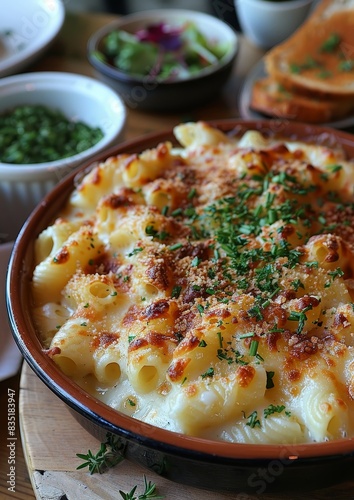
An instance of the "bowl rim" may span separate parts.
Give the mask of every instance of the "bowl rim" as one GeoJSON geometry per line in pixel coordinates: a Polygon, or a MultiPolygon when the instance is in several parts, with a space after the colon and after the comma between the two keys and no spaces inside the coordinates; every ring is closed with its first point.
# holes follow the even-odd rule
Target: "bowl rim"
{"type": "MultiPolygon", "coordinates": [[[[26,289],[32,270],[29,261],[32,256],[32,248],[35,236],[49,224],[74,188],[76,179],[86,173],[99,162],[115,154],[138,151],[155,146],[160,142],[173,139],[172,129],[164,132],[151,133],[123,143],[95,156],[81,165],[80,169],[68,176],[53,189],[31,215],[21,230],[16,241],[11,255],[6,285],[8,313],[14,338],[26,361],[47,386],[71,408],[94,423],[131,441],[146,445],[157,450],[167,450],[170,454],[181,455],[206,461],[217,458],[219,462],[247,463],[247,461],[280,459],[295,462],[309,462],[354,456],[354,437],[338,439],[320,443],[280,444],[250,444],[225,442],[193,437],[159,428],[135,419],[113,409],[84,391],[66,376],[61,371],[42,349],[33,324],[24,311],[23,301],[28,304],[28,292],[25,299],[26,289]]],[[[275,120],[239,120],[227,119],[208,121],[211,125],[232,133],[253,129],[287,137],[311,140],[316,137],[322,141],[325,135],[354,152],[354,134],[321,126],[275,120]]]]}
{"type": "MultiPolygon", "coordinates": [[[[110,120],[114,127],[99,141],[94,145],[84,151],[68,157],[53,161],[47,162],[27,164],[15,164],[0,162],[0,179],[2,175],[6,176],[10,179],[18,180],[18,176],[25,175],[27,179],[31,174],[40,173],[44,171],[60,171],[75,164],[77,165],[98,152],[111,146],[113,141],[122,133],[125,127],[127,119],[127,112],[126,107],[122,99],[116,91],[104,83],[92,77],[76,73],[56,71],[40,71],[42,72],[24,73],[5,77],[0,80],[0,91],[7,88],[11,88],[14,84],[20,86],[24,89],[32,84],[37,84],[39,87],[34,91],[40,95],[40,91],[45,87],[49,89],[61,87],[65,93],[71,93],[71,87],[67,85],[74,82],[79,85],[89,86],[95,89],[95,93],[90,90],[93,100],[96,92],[104,93],[114,104],[110,107],[111,113],[110,120]],[[112,120],[114,114],[116,119],[112,120]]],[[[52,106],[61,109],[54,102],[52,106]]]]}
{"type": "Polygon", "coordinates": [[[43,37],[43,32],[38,43],[38,39],[32,39],[33,43],[29,44],[25,49],[12,54],[10,58],[2,59],[0,65],[0,77],[6,77],[18,72],[28,66],[27,62],[30,62],[34,60],[45,51],[48,46],[50,46],[59,34],[64,25],[66,14],[65,6],[63,0],[54,0],[50,2],[43,2],[43,0],[28,2],[21,0],[21,2],[17,1],[19,7],[22,15],[28,15],[30,12],[23,12],[22,9],[25,4],[31,4],[30,8],[34,13],[34,9],[36,10],[45,8],[45,12],[50,16],[51,20],[45,25],[51,29],[45,29],[44,38],[43,37]]]}
{"type": "Polygon", "coordinates": [[[181,84],[193,81],[197,81],[220,70],[231,63],[235,58],[239,49],[239,37],[236,31],[224,21],[213,15],[199,11],[183,9],[151,9],[126,15],[120,19],[114,20],[100,28],[92,34],[88,40],[87,47],[87,57],[92,66],[106,75],[119,80],[133,84],[150,84],[154,83],[167,87],[181,84]],[[102,39],[102,38],[115,29],[122,29],[127,25],[141,20],[142,22],[147,21],[152,18],[168,18],[172,16],[178,16],[195,21],[199,18],[203,19],[207,19],[220,27],[222,32],[226,32],[231,42],[230,48],[218,62],[202,69],[196,74],[184,79],[178,79],[169,81],[165,80],[157,80],[147,75],[141,76],[125,72],[116,67],[106,63],[93,55],[102,39]]]}
{"type": "MultiPolygon", "coordinates": [[[[278,12],[282,12],[287,13],[294,10],[300,10],[308,6],[312,3],[315,3],[315,0],[284,0],[273,2],[275,1],[253,0],[246,0],[247,3],[249,3],[248,8],[257,7],[261,7],[263,11],[272,13],[278,12]]],[[[241,3],[245,3],[245,0],[241,0],[241,3]]]]}

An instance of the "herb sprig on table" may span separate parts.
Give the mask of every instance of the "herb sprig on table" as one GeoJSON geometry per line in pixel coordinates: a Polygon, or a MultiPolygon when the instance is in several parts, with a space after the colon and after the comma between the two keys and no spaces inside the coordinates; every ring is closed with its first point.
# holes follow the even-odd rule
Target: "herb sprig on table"
{"type": "Polygon", "coordinates": [[[147,481],[145,475],[144,476],[144,491],[141,495],[135,496],[136,488],[137,490],[137,485],[133,487],[131,491],[127,493],[122,492],[124,491],[119,490],[119,492],[121,496],[124,500],[144,500],[153,499],[157,500],[159,499],[163,499],[164,497],[156,494],[156,485],[150,481],[147,481]]]}
{"type": "MultiPolygon", "coordinates": [[[[85,454],[78,453],[76,456],[85,461],[77,467],[77,471],[88,467],[90,474],[98,473],[102,473],[118,464],[124,460],[124,452],[125,446],[121,441],[119,437],[115,436],[111,433],[107,433],[106,437],[106,441],[101,443],[100,448],[95,454],[90,450],[85,454]]],[[[159,500],[165,497],[157,495],[156,484],[147,480],[144,474],[144,491],[136,497],[137,484],[128,492],[118,491],[124,500],[147,500],[152,499],[159,500]]]]}
{"type": "Polygon", "coordinates": [[[95,454],[88,450],[87,454],[76,454],[76,456],[85,461],[76,468],[79,470],[88,467],[90,474],[97,473],[102,473],[106,470],[113,467],[124,460],[124,447],[119,438],[110,433],[107,433],[105,442],[102,442],[99,451],[95,454]]]}

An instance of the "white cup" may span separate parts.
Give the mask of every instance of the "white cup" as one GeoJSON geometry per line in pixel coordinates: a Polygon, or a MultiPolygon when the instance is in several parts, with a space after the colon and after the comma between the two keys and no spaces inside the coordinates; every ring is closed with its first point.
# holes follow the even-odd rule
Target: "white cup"
{"type": "Polygon", "coordinates": [[[254,44],[267,50],[288,38],[304,21],[307,17],[315,0],[286,0],[282,1],[268,0],[234,0],[239,23],[244,35],[254,44]]]}

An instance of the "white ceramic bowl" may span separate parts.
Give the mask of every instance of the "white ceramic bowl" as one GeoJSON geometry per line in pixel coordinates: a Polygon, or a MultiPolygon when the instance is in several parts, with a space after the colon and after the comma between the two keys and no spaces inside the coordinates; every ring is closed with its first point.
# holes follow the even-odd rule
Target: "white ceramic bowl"
{"type": "Polygon", "coordinates": [[[48,48],[60,31],[63,25],[65,17],[65,0],[23,0],[7,1],[3,0],[1,4],[0,27],[0,77],[11,75],[21,71],[40,57],[48,48]]]}
{"type": "Polygon", "coordinates": [[[268,49],[280,43],[290,36],[304,21],[308,15],[315,0],[286,0],[282,1],[262,0],[234,0],[238,19],[242,30],[246,37],[257,46],[268,49]]]}
{"type": "Polygon", "coordinates": [[[71,120],[76,121],[82,121],[92,127],[100,127],[104,135],[102,139],[92,147],[83,152],[64,159],[45,163],[39,163],[27,165],[0,163],[0,240],[10,241],[16,238],[17,234],[27,217],[35,207],[56,184],[82,162],[109,147],[120,142],[123,138],[126,116],[126,110],[122,100],[111,88],[91,78],[76,74],[56,72],[36,72],[3,78],[0,82],[0,114],[17,106],[27,104],[31,105],[40,104],[59,110],[71,120]]]}
{"type": "Polygon", "coordinates": [[[89,61],[95,69],[98,77],[118,91],[127,105],[131,108],[159,112],[189,111],[214,97],[221,89],[230,77],[239,49],[238,37],[235,31],[223,21],[214,16],[202,12],[180,9],[154,9],[131,14],[104,26],[94,33],[89,40],[87,49],[89,61]],[[170,80],[158,80],[152,75],[139,76],[121,70],[109,63],[96,56],[98,52],[104,52],[102,41],[112,31],[121,30],[134,34],[139,30],[156,23],[166,23],[172,26],[181,26],[188,22],[192,22],[207,39],[225,44],[228,48],[220,60],[194,74],[182,79],[178,78],[170,80]]]}

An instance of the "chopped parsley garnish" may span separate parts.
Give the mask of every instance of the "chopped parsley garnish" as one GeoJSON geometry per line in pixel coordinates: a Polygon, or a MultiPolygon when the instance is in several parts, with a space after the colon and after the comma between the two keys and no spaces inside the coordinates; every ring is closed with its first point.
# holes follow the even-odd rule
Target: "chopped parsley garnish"
{"type": "Polygon", "coordinates": [[[340,61],[339,66],[339,70],[345,72],[349,72],[353,70],[354,68],[354,60],[343,60],[345,61],[340,61]]]}
{"type": "Polygon", "coordinates": [[[291,282],[291,285],[295,291],[296,292],[301,288],[305,288],[305,286],[302,281],[298,278],[297,279],[291,282]]]}
{"type": "Polygon", "coordinates": [[[333,271],[328,271],[327,275],[331,276],[332,281],[334,281],[336,277],[341,277],[345,274],[344,273],[342,269],[338,267],[333,271]]]}
{"type": "Polygon", "coordinates": [[[260,321],[264,318],[263,317],[261,310],[259,306],[255,306],[248,310],[248,314],[256,319],[256,320],[260,321]]]}
{"type": "Polygon", "coordinates": [[[270,389],[274,387],[273,376],[274,378],[275,372],[273,371],[266,371],[267,380],[266,385],[266,389],[270,389]]]}
{"type": "Polygon", "coordinates": [[[306,312],[312,309],[312,305],[309,305],[301,311],[291,311],[289,317],[288,315],[288,320],[291,321],[296,321],[298,322],[298,326],[296,332],[296,333],[300,334],[303,330],[307,319],[306,312]]]}
{"type": "Polygon", "coordinates": [[[145,233],[149,236],[151,236],[156,239],[158,239],[162,241],[166,239],[169,235],[166,231],[162,231],[160,232],[155,229],[153,225],[147,225],[145,229],[145,233]]]}
{"type": "Polygon", "coordinates": [[[248,364],[248,362],[244,360],[244,356],[237,350],[230,346],[226,348],[223,348],[225,349],[219,348],[217,351],[217,356],[219,360],[224,360],[228,362],[228,364],[237,363],[235,364],[246,365],[248,364]]]}
{"type": "Polygon", "coordinates": [[[178,285],[177,285],[172,288],[171,298],[173,298],[178,299],[182,290],[182,287],[178,285]]]}
{"type": "Polygon", "coordinates": [[[196,305],[198,312],[199,310],[199,312],[201,316],[204,311],[204,306],[201,304],[197,304],[197,307],[196,305]]]}
{"type": "Polygon", "coordinates": [[[201,374],[202,379],[209,377],[213,377],[214,375],[214,368],[210,367],[205,373],[201,374]]]}
{"type": "Polygon", "coordinates": [[[195,256],[191,262],[191,266],[194,267],[198,266],[200,262],[200,258],[196,256],[196,258],[195,256]]]}
{"type": "Polygon", "coordinates": [[[130,257],[138,254],[143,251],[143,248],[142,247],[138,247],[134,249],[133,250],[133,251],[129,253],[128,252],[128,257],[130,257]]]}
{"type": "Polygon", "coordinates": [[[285,408],[285,406],[283,405],[278,405],[276,406],[272,404],[271,404],[266,408],[264,410],[264,417],[266,418],[271,415],[275,413],[281,413],[285,408]]]}
{"type": "Polygon", "coordinates": [[[253,411],[248,417],[246,417],[248,420],[246,424],[252,428],[259,427],[261,427],[261,423],[259,419],[258,420],[258,415],[257,411],[253,411]]]}
{"type": "Polygon", "coordinates": [[[336,33],[332,33],[323,43],[320,48],[320,52],[329,53],[333,53],[339,46],[341,41],[341,37],[336,33]]]}

